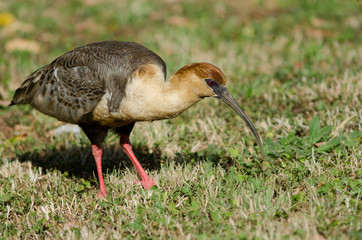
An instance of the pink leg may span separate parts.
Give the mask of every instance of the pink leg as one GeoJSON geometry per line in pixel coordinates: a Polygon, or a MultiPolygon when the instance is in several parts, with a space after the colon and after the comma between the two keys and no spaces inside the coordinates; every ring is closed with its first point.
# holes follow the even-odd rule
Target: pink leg
{"type": "Polygon", "coordinates": [[[124,151],[132,162],[135,167],[137,170],[142,180],[140,183],[146,189],[150,189],[153,185],[154,187],[155,183],[147,174],[142,167],[134,154],[132,150],[132,147],[129,140],[129,136],[127,135],[121,135],[120,138],[120,143],[124,151]]]}
{"type": "Polygon", "coordinates": [[[96,164],[98,176],[100,188],[100,190],[98,194],[98,197],[103,198],[107,196],[106,188],[105,188],[102,171],[102,149],[99,147],[93,144],[92,145],[92,152],[96,162],[96,164]]]}

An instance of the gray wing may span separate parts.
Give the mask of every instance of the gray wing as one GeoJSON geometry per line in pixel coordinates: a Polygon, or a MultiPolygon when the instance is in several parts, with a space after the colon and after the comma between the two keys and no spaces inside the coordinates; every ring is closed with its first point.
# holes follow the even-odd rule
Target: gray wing
{"type": "Polygon", "coordinates": [[[144,64],[151,63],[159,65],[163,72],[166,73],[166,68],[165,64],[161,58],[150,50],[137,43],[127,42],[106,41],[94,43],[81,47],[75,49],[59,57],[49,64],[30,75],[16,91],[11,104],[24,104],[28,103],[38,110],[59,120],[71,123],[79,123],[83,116],[93,111],[102,98],[106,91],[111,95],[108,105],[110,112],[117,111],[123,98],[126,96],[125,89],[132,73],[139,67],[144,64]]]}
{"type": "Polygon", "coordinates": [[[75,51],[64,55],[30,75],[15,93],[13,100],[13,104],[23,104],[28,103],[38,110],[59,120],[72,123],[77,123],[83,115],[91,111],[97,104],[103,96],[105,91],[104,82],[102,78],[98,76],[98,71],[92,63],[92,59],[84,59],[85,55],[81,52],[75,51]]]}

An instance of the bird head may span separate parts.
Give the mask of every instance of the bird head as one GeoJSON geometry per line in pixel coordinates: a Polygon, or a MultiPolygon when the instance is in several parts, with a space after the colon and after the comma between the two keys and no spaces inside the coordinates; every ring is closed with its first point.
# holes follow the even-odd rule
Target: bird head
{"type": "Polygon", "coordinates": [[[251,121],[235,100],[229,91],[225,86],[226,84],[226,80],[225,76],[221,70],[215,66],[209,63],[193,63],[188,65],[187,65],[180,69],[176,74],[186,75],[190,74],[189,78],[193,79],[193,90],[198,94],[200,98],[210,97],[214,97],[219,99],[226,103],[230,107],[243,119],[254,135],[261,150],[262,155],[265,156],[260,137],[256,129],[251,121]]]}

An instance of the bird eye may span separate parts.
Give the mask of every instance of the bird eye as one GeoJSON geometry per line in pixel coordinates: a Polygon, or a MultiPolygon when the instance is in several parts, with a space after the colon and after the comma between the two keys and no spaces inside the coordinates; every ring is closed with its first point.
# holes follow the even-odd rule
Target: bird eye
{"type": "Polygon", "coordinates": [[[211,87],[215,85],[216,84],[214,80],[210,79],[206,79],[207,84],[211,87]]]}

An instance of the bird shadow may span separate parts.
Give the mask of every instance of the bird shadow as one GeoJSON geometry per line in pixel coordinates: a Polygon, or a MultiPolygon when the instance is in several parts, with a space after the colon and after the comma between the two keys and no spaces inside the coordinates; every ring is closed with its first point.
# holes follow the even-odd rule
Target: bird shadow
{"type": "MultiPolygon", "coordinates": [[[[87,179],[92,180],[97,177],[96,165],[92,153],[90,144],[81,144],[79,145],[63,145],[56,147],[51,147],[38,150],[20,151],[15,155],[20,162],[31,162],[34,167],[39,167],[44,174],[56,170],[66,174],[67,178],[87,179]]],[[[127,156],[119,145],[115,144],[113,145],[105,145],[102,147],[103,151],[102,160],[102,169],[104,174],[108,172],[119,171],[127,169],[133,169],[133,165],[127,156]]],[[[187,154],[178,152],[172,159],[173,162],[182,165],[190,163],[203,162],[210,162],[214,165],[220,165],[227,170],[234,165],[234,161],[230,158],[222,159],[219,153],[214,152],[206,149],[200,152],[187,154]]],[[[163,156],[162,152],[158,146],[150,148],[142,145],[134,144],[133,150],[144,169],[151,171],[160,169],[162,164],[166,161],[171,160],[163,156]]],[[[91,181],[93,185],[97,184],[96,181],[91,181]]]]}
{"type": "MultiPolygon", "coordinates": [[[[17,159],[21,162],[31,162],[33,166],[40,167],[43,173],[56,170],[66,174],[71,178],[78,178],[91,179],[95,176],[97,176],[96,165],[92,154],[90,145],[78,146],[71,145],[73,146],[63,146],[56,148],[49,148],[38,150],[32,150],[16,154],[17,159]]],[[[131,162],[120,147],[115,145],[103,146],[102,167],[103,173],[110,172],[114,170],[120,171],[133,166],[131,162]]],[[[136,145],[132,147],[135,154],[144,168],[150,170],[159,169],[161,166],[161,160],[162,156],[161,152],[157,147],[150,151],[145,147],[136,145]]]]}

